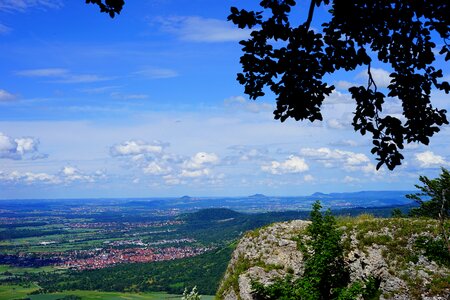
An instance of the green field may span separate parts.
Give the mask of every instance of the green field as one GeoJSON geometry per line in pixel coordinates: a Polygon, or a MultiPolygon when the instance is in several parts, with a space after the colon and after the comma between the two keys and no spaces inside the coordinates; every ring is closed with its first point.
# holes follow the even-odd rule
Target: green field
{"type": "Polygon", "coordinates": [[[33,284],[29,286],[31,287],[24,287],[16,285],[0,285],[0,300],[7,300],[20,299],[27,298],[27,294],[28,294],[39,288],[35,285],[33,284]]]}
{"type": "MultiPolygon", "coordinates": [[[[39,287],[33,285],[29,287],[23,287],[15,285],[0,285],[0,300],[5,300],[24,299],[28,298],[32,300],[57,300],[69,295],[75,295],[80,297],[84,300],[153,300],[176,299],[181,299],[181,295],[176,295],[156,292],[148,293],[141,293],[137,294],[129,293],[107,292],[89,291],[68,291],[60,293],[29,295],[28,294],[39,287]]],[[[202,296],[202,300],[210,300],[214,299],[214,296],[202,296]]]]}
{"type": "Polygon", "coordinates": [[[47,272],[51,272],[59,269],[52,266],[48,266],[36,268],[30,267],[14,267],[7,265],[0,265],[0,274],[7,272],[14,274],[32,273],[47,272]]]}

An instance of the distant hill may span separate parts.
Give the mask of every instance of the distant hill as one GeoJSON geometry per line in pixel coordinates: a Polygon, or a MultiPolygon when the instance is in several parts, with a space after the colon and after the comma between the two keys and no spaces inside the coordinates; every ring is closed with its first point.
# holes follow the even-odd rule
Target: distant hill
{"type": "Polygon", "coordinates": [[[184,214],[179,217],[182,219],[188,221],[206,221],[204,222],[210,221],[221,220],[235,218],[245,215],[229,209],[223,208],[210,208],[208,209],[203,209],[193,213],[184,214]]]}
{"type": "Polygon", "coordinates": [[[249,198],[267,198],[267,196],[263,194],[255,194],[253,195],[247,197],[249,198]]]}
{"type": "Polygon", "coordinates": [[[318,192],[316,192],[312,194],[311,197],[317,197],[319,198],[328,197],[330,196],[324,193],[318,192]]]}

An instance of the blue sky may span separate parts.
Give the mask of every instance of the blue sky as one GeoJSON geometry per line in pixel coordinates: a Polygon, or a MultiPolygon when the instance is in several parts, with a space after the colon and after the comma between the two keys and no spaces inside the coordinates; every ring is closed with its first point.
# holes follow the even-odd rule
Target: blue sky
{"type": "MultiPolygon", "coordinates": [[[[366,83],[364,69],[334,75],[330,80],[338,89],[323,104],[325,121],[313,124],[290,121],[283,123],[273,120],[274,96],[269,94],[257,102],[249,101],[235,78],[240,69],[239,58],[241,53],[238,41],[246,37],[248,32],[236,29],[226,20],[230,6],[251,8],[255,1],[158,0],[152,1],[127,1],[122,14],[114,19],[99,13],[97,7],[85,4],[83,0],[1,0],[0,5],[0,176],[0,198],[146,197],[191,195],[196,196],[231,196],[261,193],[272,195],[305,195],[316,191],[329,192],[368,190],[412,190],[421,173],[432,177],[438,176],[440,166],[448,167],[450,163],[450,129],[446,127],[432,139],[429,147],[415,144],[406,146],[404,164],[392,172],[385,169],[375,171],[375,159],[370,154],[371,140],[352,131],[351,122],[354,105],[346,90],[350,83],[366,83]]],[[[389,81],[387,67],[375,64],[374,72],[378,86],[385,87],[389,81]]],[[[449,95],[434,93],[432,103],[438,107],[450,109],[449,95]]],[[[397,116],[401,107],[397,100],[390,99],[386,112],[397,116]]],[[[438,61],[448,79],[450,74],[448,66],[438,61]]],[[[296,13],[301,18],[304,7],[296,13]]],[[[324,12],[320,10],[317,17],[321,18],[324,12]]]]}

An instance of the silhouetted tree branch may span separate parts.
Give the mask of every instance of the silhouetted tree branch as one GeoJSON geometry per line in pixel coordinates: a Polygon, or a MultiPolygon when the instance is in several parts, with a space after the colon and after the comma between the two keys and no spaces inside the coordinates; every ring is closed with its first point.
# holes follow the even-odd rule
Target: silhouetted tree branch
{"type": "Polygon", "coordinates": [[[373,141],[372,153],[377,155],[378,169],[384,164],[391,170],[401,163],[404,143],[418,142],[427,145],[430,137],[439,131],[439,127],[447,123],[446,110],[433,108],[430,98],[432,88],[450,93],[450,83],[438,80],[443,77],[442,70],[435,65],[435,50],[437,46],[432,40],[432,36],[441,38],[444,43],[439,53],[447,62],[450,58],[450,48],[446,40],[450,37],[450,3],[446,0],[418,0],[414,1],[400,0],[361,0],[357,1],[337,0],[311,0],[307,21],[297,26],[290,22],[290,10],[298,4],[293,0],[264,0],[259,3],[263,11],[249,11],[232,7],[228,18],[240,28],[248,28],[253,30],[249,39],[240,42],[244,53],[240,61],[244,71],[236,77],[252,100],[264,95],[263,89],[268,86],[276,96],[277,108],[274,112],[275,118],[284,121],[288,118],[313,121],[322,120],[321,107],[323,100],[336,88],[324,80],[324,76],[342,69],[350,72],[360,66],[368,66],[368,86],[354,86],[348,89],[356,103],[352,126],[363,135],[371,133],[373,141]],[[386,95],[378,91],[370,67],[374,56],[367,53],[374,52],[378,60],[392,69],[386,95]],[[330,5],[328,22],[322,24],[321,32],[310,29],[314,7],[330,5]],[[386,97],[398,98],[402,103],[404,119],[382,113],[386,97]],[[284,43],[272,43],[279,40],[284,43]]]}
{"type": "MultiPolygon", "coordinates": [[[[401,151],[406,143],[418,142],[427,145],[431,136],[440,131],[440,126],[448,123],[445,109],[434,108],[430,102],[432,88],[449,94],[450,84],[446,81],[442,81],[443,73],[436,65],[435,51],[437,46],[431,37],[439,37],[444,43],[439,53],[446,61],[450,60],[450,47],[447,41],[450,37],[450,3],[446,0],[355,0],[311,0],[307,20],[298,26],[290,22],[290,9],[298,4],[293,0],[262,0],[260,4],[262,11],[249,11],[232,7],[228,18],[240,28],[248,28],[253,30],[249,39],[240,42],[244,53],[240,60],[244,72],[237,74],[237,79],[244,87],[244,91],[253,100],[266,94],[262,91],[267,86],[276,95],[277,107],[274,112],[275,118],[283,122],[288,118],[311,121],[322,120],[321,106],[325,98],[333,92],[335,87],[324,80],[324,76],[342,69],[350,72],[360,66],[368,66],[368,86],[353,86],[348,89],[356,103],[352,126],[363,135],[371,133],[374,147],[370,151],[378,157],[377,170],[384,164],[391,170],[400,165],[403,158],[401,151]],[[386,95],[379,91],[371,72],[371,63],[374,57],[391,68],[390,81],[386,95]],[[310,27],[316,7],[331,5],[329,11],[329,21],[321,25],[321,32],[315,32],[310,27]],[[403,119],[382,112],[386,97],[397,98],[402,102],[403,119]],[[273,44],[272,40],[284,42],[273,44]]],[[[98,6],[112,17],[121,12],[125,0],[85,0],[98,6]]]]}
{"type": "Polygon", "coordinates": [[[121,11],[125,3],[124,0],[86,0],[87,5],[89,3],[98,5],[100,9],[101,13],[102,12],[108,13],[111,18],[114,18],[115,14],[120,14],[121,11]]]}

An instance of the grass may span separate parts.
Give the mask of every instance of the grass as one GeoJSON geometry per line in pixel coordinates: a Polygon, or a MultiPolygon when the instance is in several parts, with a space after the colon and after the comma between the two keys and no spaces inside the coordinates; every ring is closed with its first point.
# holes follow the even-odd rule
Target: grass
{"type": "Polygon", "coordinates": [[[7,300],[22,299],[28,297],[27,295],[38,288],[39,287],[33,284],[32,284],[28,287],[25,287],[17,285],[0,285],[0,300],[7,300]]]}
{"type": "MultiPolygon", "coordinates": [[[[25,287],[14,285],[0,285],[0,300],[6,300],[23,299],[28,298],[32,300],[54,300],[62,298],[65,296],[72,295],[79,296],[83,300],[152,300],[175,299],[181,299],[181,295],[168,294],[160,292],[142,293],[137,294],[133,293],[104,292],[94,291],[85,291],[79,290],[48,294],[27,295],[38,288],[35,284],[29,287],[25,287]]],[[[202,300],[211,300],[215,298],[212,296],[202,296],[202,300]]]]}
{"type": "Polygon", "coordinates": [[[0,274],[5,272],[9,272],[15,275],[17,274],[30,273],[49,272],[51,272],[57,270],[56,268],[52,266],[48,266],[36,268],[29,267],[14,267],[7,265],[0,265],[0,274]]]}

